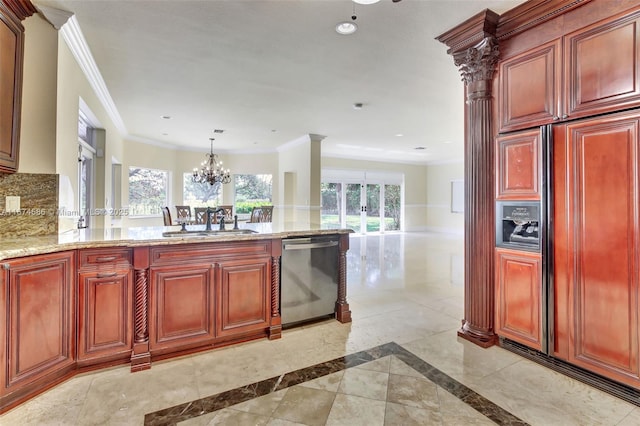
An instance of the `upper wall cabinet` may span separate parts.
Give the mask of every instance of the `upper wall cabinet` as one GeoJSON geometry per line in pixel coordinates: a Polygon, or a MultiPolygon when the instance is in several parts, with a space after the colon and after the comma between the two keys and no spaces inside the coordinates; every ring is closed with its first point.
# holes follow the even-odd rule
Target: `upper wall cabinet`
{"type": "Polygon", "coordinates": [[[640,73],[638,69],[640,54],[640,10],[612,17],[568,34],[561,38],[502,60],[499,66],[499,131],[504,132],[532,127],[559,121],[598,114],[640,105],[640,73]]]}
{"type": "Polygon", "coordinates": [[[18,165],[22,82],[24,31],[21,21],[37,11],[29,0],[0,0],[0,173],[13,173],[17,171],[18,165]]]}
{"type": "Polygon", "coordinates": [[[565,56],[566,105],[564,109],[569,117],[574,118],[606,112],[640,105],[640,74],[638,69],[640,50],[640,10],[633,13],[619,16],[592,25],[564,36],[565,56]]]}
{"type": "Polygon", "coordinates": [[[500,128],[501,132],[530,127],[543,123],[547,123],[559,119],[560,99],[561,53],[561,40],[557,40],[506,60],[500,64],[499,79],[499,88],[500,128]]]}

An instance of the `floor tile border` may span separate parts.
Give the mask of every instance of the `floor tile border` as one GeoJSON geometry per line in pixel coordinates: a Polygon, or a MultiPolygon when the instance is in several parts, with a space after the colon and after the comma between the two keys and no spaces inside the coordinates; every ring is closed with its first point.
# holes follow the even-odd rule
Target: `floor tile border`
{"type": "Polygon", "coordinates": [[[393,355],[434,383],[455,396],[462,401],[499,425],[527,425],[527,423],[449,376],[394,342],[390,342],[382,345],[277,376],[234,389],[150,413],[146,414],[144,420],[144,426],[175,425],[179,422],[206,414],[321,377],[388,356],[393,355]]]}

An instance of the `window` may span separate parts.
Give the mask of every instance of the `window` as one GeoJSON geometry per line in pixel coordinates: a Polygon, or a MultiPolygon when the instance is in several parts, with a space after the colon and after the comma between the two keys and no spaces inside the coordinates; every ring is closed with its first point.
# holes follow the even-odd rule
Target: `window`
{"type": "Polygon", "coordinates": [[[136,216],[161,215],[161,207],[168,205],[168,187],[169,177],[167,171],[134,167],[129,167],[129,215],[136,216]]]}
{"type": "Polygon", "coordinates": [[[218,182],[213,185],[206,182],[194,182],[192,173],[183,173],[183,204],[193,207],[204,207],[218,205],[222,204],[222,184],[218,182]]]}
{"type": "Polygon", "coordinates": [[[264,205],[272,205],[272,174],[246,175],[238,174],[234,175],[235,195],[235,212],[239,215],[247,215],[251,213],[253,207],[264,205]]]}

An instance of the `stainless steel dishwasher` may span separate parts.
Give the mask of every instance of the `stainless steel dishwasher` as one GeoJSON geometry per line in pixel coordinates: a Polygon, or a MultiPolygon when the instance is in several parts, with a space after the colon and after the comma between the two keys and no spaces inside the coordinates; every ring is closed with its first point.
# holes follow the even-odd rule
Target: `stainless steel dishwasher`
{"type": "Polygon", "coordinates": [[[335,303],[337,299],[338,283],[339,235],[284,239],[282,243],[281,278],[281,317],[283,326],[290,326],[311,320],[334,315],[335,303]]]}

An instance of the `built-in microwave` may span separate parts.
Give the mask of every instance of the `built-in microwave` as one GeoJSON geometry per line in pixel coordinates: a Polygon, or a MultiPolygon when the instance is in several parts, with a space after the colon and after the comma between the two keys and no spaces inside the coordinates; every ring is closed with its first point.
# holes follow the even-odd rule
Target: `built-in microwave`
{"type": "Polygon", "coordinates": [[[498,201],[496,204],[496,244],[498,247],[511,248],[530,251],[540,251],[541,247],[540,242],[541,225],[540,220],[540,201],[498,201]]]}

